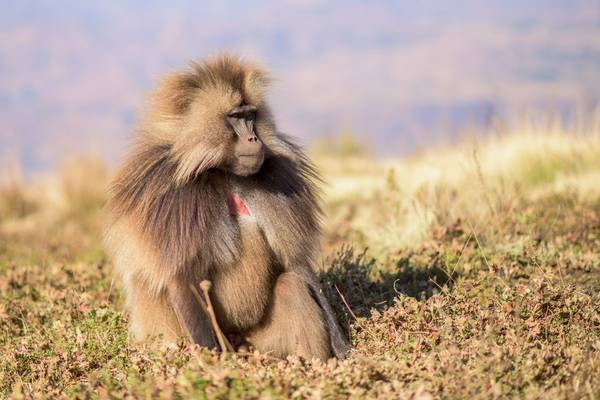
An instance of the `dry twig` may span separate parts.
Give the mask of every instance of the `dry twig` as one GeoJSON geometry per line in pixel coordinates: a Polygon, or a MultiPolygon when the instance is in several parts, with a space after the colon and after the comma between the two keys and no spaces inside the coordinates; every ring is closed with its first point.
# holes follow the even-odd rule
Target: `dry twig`
{"type": "Polygon", "coordinates": [[[230,352],[236,352],[220,328],[218,324],[212,303],[210,299],[209,292],[211,285],[211,281],[205,280],[200,283],[200,288],[202,289],[204,296],[203,300],[194,286],[190,285],[192,291],[196,299],[208,316],[212,327],[223,353],[230,352]]]}

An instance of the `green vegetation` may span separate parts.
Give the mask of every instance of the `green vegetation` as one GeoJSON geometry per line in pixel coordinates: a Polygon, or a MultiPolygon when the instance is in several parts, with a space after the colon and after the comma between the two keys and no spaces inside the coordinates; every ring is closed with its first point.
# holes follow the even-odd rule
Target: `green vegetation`
{"type": "Polygon", "coordinates": [[[98,398],[417,398],[600,398],[600,135],[597,129],[582,137],[554,130],[541,132],[527,129],[401,160],[377,161],[359,153],[319,152],[315,157],[326,178],[325,198],[327,206],[322,282],[354,346],[349,360],[323,363],[297,359],[279,360],[260,354],[219,354],[185,345],[160,350],[156,346],[129,343],[122,295],[100,246],[101,209],[109,174],[98,162],[74,160],[48,179],[26,184],[15,174],[0,190],[0,397],[52,398],[63,397],[98,398]]]}

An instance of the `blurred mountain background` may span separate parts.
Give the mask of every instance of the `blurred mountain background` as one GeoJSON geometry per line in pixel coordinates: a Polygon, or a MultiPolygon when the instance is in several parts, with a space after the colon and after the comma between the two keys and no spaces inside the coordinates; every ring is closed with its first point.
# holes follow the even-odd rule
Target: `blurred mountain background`
{"type": "Polygon", "coordinates": [[[16,162],[27,174],[51,169],[65,156],[75,154],[95,155],[112,164],[123,155],[145,94],[161,74],[184,66],[187,62],[225,49],[261,63],[276,77],[271,96],[280,129],[309,142],[347,129],[383,156],[410,152],[440,140],[450,140],[467,127],[484,127],[495,119],[506,120],[522,114],[539,115],[550,113],[571,124],[597,109],[600,96],[600,2],[596,0],[535,0],[527,2],[513,0],[388,2],[380,1],[232,1],[104,1],[100,2],[4,0],[0,14],[0,161],[16,162]]]}

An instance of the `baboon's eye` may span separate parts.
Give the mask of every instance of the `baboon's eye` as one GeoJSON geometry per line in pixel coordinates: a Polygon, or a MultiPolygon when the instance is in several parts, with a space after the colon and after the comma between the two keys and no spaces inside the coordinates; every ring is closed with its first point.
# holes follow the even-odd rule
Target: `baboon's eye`
{"type": "Polygon", "coordinates": [[[249,105],[245,105],[234,108],[226,117],[231,118],[249,120],[254,121],[256,114],[256,107],[249,105]]]}

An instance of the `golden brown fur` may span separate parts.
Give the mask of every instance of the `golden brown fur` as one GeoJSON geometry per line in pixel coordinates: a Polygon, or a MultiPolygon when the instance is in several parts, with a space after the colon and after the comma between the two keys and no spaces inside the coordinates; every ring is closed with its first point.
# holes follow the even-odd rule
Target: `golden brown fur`
{"type": "Polygon", "coordinates": [[[312,269],[316,259],[321,213],[314,181],[318,178],[312,166],[298,147],[277,131],[264,96],[268,80],[264,71],[226,55],[200,64],[193,64],[191,69],[167,77],[152,95],[145,116],[140,123],[134,147],[114,181],[108,206],[111,219],[105,241],[107,250],[124,282],[131,319],[131,332],[138,338],[157,333],[171,340],[188,333],[194,342],[209,347],[217,346],[206,317],[193,297],[189,287],[207,279],[213,282],[212,298],[221,327],[228,333],[240,334],[261,351],[268,351],[282,357],[291,354],[324,359],[332,355],[343,357],[348,348],[312,269]],[[223,117],[239,104],[249,104],[257,108],[254,128],[267,154],[260,170],[251,176],[239,176],[230,172],[232,150],[231,133],[223,117]],[[231,192],[239,196],[250,211],[250,215],[230,215],[226,198],[231,192]]]}

